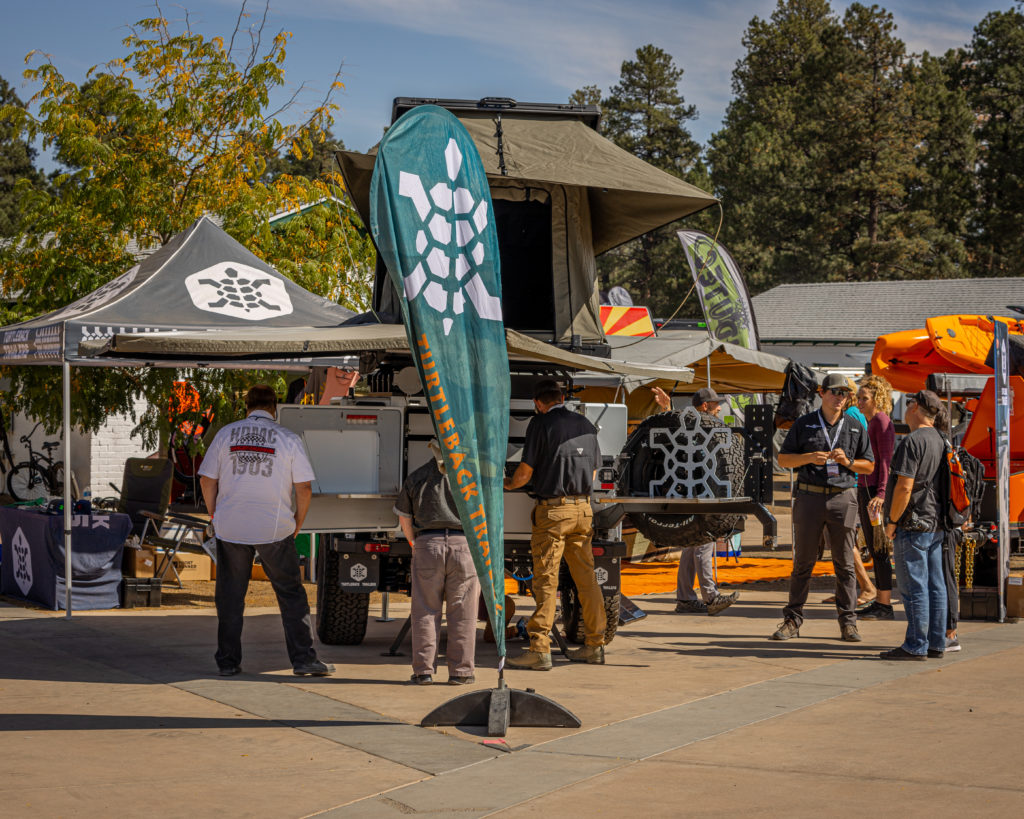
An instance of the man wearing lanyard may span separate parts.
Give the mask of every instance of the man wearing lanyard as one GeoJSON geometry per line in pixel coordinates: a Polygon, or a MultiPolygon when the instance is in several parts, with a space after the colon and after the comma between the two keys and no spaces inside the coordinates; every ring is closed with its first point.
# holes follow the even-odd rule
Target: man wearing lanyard
{"type": "Polygon", "coordinates": [[[860,642],[855,611],[857,591],[853,552],[858,514],[856,491],[857,474],[869,474],[873,468],[873,458],[866,429],[842,414],[852,392],[848,380],[839,373],[829,373],[820,387],[821,408],[796,420],[784,440],[778,458],[780,466],[799,470],[793,504],[794,552],[788,604],[784,610],[784,620],[769,639],[780,640],[798,637],[812,574],[823,532],[827,528],[837,582],[836,604],[842,641],[860,642]]]}

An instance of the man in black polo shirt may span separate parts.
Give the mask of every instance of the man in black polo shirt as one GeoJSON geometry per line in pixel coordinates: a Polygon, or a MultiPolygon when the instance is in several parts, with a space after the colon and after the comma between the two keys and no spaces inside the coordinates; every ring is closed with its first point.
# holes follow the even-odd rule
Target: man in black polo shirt
{"type": "Polygon", "coordinates": [[[848,380],[839,373],[830,373],[820,386],[821,408],[798,418],[788,432],[778,456],[780,466],[798,470],[793,506],[794,552],[788,604],[784,610],[784,620],[769,639],[785,640],[798,636],[813,569],[823,532],[827,528],[837,583],[836,605],[843,641],[857,642],[861,640],[857,629],[855,611],[857,591],[853,552],[858,514],[856,490],[857,474],[869,474],[873,467],[873,458],[867,433],[861,424],[843,413],[852,392],[848,380]]]}
{"type": "Polygon", "coordinates": [[[595,427],[583,415],[565,409],[561,386],[551,379],[537,383],[533,396],[537,414],[528,425],[522,459],[513,476],[504,483],[506,491],[520,488],[532,479],[532,495],[538,499],[533,514],[531,546],[534,576],[532,586],[536,609],[527,626],[531,649],[505,663],[513,669],[551,670],[550,634],[554,619],[560,561],[564,553],[582,605],[585,633],[585,646],[568,652],[571,660],[596,664],[604,664],[604,636],[606,621],[602,594],[595,577],[592,548],[592,514],[590,497],[594,476],[602,460],[595,427]]]}

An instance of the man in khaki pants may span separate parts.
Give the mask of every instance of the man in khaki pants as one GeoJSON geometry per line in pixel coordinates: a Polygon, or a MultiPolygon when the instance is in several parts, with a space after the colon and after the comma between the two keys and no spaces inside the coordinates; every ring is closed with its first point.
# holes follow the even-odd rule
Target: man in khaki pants
{"type": "Polygon", "coordinates": [[[561,386],[552,379],[538,382],[534,392],[534,401],[537,413],[528,426],[521,463],[512,477],[504,482],[505,490],[518,489],[532,480],[532,495],[537,497],[531,541],[534,577],[532,587],[537,609],[527,625],[531,648],[518,658],[509,659],[506,664],[510,669],[551,670],[550,634],[554,621],[560,561],[564,555],[577,588],[584,616],[585,646],[568,652],[570,660],[595,664],[604,664],[604,638],[606,619],[602,594],[595,577],[592,548],[592,514],[590,498],[594,477],[601,460],[595,427],[583,415],[565,409],[561,386]]]}

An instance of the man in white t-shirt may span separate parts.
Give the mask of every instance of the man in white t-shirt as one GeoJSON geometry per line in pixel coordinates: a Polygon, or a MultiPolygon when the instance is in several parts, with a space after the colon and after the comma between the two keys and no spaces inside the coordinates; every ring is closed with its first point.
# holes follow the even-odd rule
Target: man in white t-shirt
{"type": "Polygon", "coordinates": [[[217,572],[215,596],[218,619],[218,647],[215,657],[221,676],[231,676],[241,672],[241,639],[245,598],[255,554],[259,553],[262,565],[274,589],[282,618],[289,657],[296,675],[327,676],[335,669],[316,658],[313,642],[308,601],[302,581],[294,539],[301,528],[311,500],[314,475],[300,436],[274,422],[277,396],[269,385],[253,386],[246,395],[247,418],[222,427],[213,440],[199,470],[202,491],[217,540],[217,572]]]}

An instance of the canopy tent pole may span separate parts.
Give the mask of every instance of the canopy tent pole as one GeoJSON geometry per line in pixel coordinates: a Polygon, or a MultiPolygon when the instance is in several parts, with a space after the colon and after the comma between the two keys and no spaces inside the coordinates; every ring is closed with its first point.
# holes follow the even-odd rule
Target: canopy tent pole
{"type": "Polygon", "coordinates": [[[63,478],[63,512],[64,524],[63,529],[65,560],[65,598],[66,619],[70,619],[72,615],[72,516],[71,440],[70,436],[71,428],[70,418],[71,412],[71,386],[70,363],[65,355],[62,364],[63,397],[62,418],[64,474],[63,478]]]}

